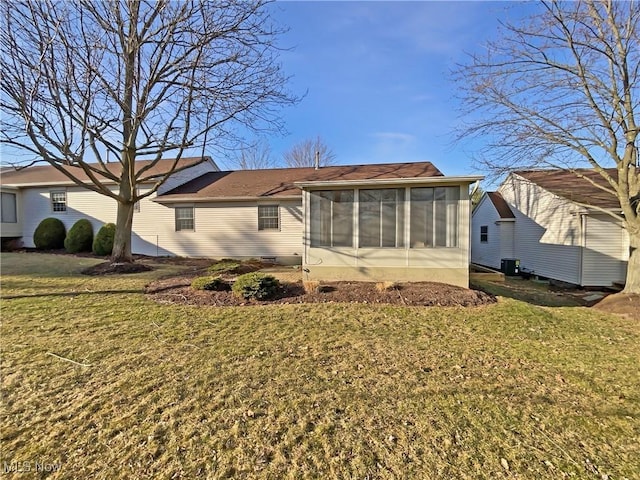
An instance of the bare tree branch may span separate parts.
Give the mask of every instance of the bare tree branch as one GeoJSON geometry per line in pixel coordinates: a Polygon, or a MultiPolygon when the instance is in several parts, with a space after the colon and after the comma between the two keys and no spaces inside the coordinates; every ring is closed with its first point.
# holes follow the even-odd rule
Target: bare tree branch
{"type": "Polygon", "coordinates": [[[245,170],[267,169],[275,167],[275,162],[272,156],[271,150],[268,144],[265,140],[256,140],[256,141],[243,147],[235,153],[233,160],[234,167],[238,169],[245,170]]]}
{"type": "Polygon", "coordinates": [[[283,159],[286,166],[294,168],[307,167],[314,167],[316,162],[316,156],[319,161],[319,166],[327,166],[334,165],[336,156],[334,152],[329,147],[319,135],[314,139],[305,139],[296,144],[289,150],[284,153],[283,159]]]}
{"type": "Polygon", "coordinates": [[[55,0],[1,0],[3,25],[0,38],[3,54],[0,60],[2,74],[0,108],[3,118],[0,141],[33,155],[32,160],[48,162],[77,184],[118,200],[118,212],[114,259],[131,260],[130,243],[133,206],[140,198],[153,194],[180,165],[180,160],[187,151],[232,148],[238,144],[237,130],[279,131],[283,128],[278,110],[299,100],[286,90],[287,79],[279,67],[277,42],[283,30],[274,24],[265,1],[221,0],[124,0],[117,2],[102,0],[79,0],[75,2],[59,2],[55,0]],[[158,176],[157,162],[168,157],[174,159],[170,168],[158,176]],[[91,181],[82,180],[65,166],[77,166],[91,181]],[[151,190],[140,195],[137,183],[153,181],[151,190]],[[150,161],[140,169],[135,166],[138,157],[150,161]],[[118,192],[104,185],[106,180],[118,184],[118,192]],[[110,159],[120,164],[120,170],[109,168],[110,159]]]}
{"type": "Polygon", "coordinates": [[[569,2],[550,0],[541,2],[540,11],[518,24],[504,24],[499,39],[488,44],[485,54],[471,57],[468,64],[461,66],[454,75],[459,84],[464,107],[465,121],[458,134],[458,140],[483,137],[486,147],[476,155],[479,163],[494,173],[536,168],[562,168],[573,172],[596,187],[619,199],[622,214],[606,211],[623,221],[632,242],[626,288],[640,292],[640,166],[638,162],[639,127],[637,118],[640,99],[640,7],[636,1],[588,0],[569,2]],[[599,173],[605,182],[598,182],[581,174],[579,168],[586,166],[599,173]],[[616,175],[610,174],[610,168],[615,168],[616,175]]]}

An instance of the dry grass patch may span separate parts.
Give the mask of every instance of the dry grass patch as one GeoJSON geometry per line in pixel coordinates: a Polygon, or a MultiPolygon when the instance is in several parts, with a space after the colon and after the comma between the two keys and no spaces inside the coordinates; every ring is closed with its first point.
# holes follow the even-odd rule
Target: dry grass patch
{"type": "MultiPolygon", "coordinates": [[[[63,294],[76,280],[75,276],[52,278],[44,295],[2,301],[2,463],[38,461],[61,466],[47,478],[188,478],[303,479],[332,478],[537,478],[636,478],[640,468],[639,327],[638,323],[581,308],[540,308],[512,300],[481,308],[418,308],[336,304],[225,308],[158,305],[138,293],[50,295],[54,290],[63,294]]],[[[148,277],[103,279],[102,289],[141,290],[148,277]]],[[[10,291],[20,290],[21,275],[2,276],[10,291]]]]}
{"type": "Polygon", "coordinates": [[[399,288],[399,286],[396,282],[388,281],[383,281],[385,282],[380,282],[376,283],[376,290],[379,292],[383,292],[391,290],[395,290],[399,288]]]}
{"type": "Polygon", "coordinates": [[[308,293],[321,293],[321,285],[319,281],[304,280],[303,283],[303,287],[305,292],[308,293]]]}

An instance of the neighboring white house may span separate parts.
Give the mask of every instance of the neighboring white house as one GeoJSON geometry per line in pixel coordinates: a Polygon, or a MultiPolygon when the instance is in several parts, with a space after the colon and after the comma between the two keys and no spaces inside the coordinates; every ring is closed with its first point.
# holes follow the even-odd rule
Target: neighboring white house
{"type": "MultiPolygon", "coordinates": [[[[95,233],[103,224],[116,221],[117,204],[115,200],[77,185],[55,168],[47,165],[30,167],[18,170],[12,169],[3,169],[0,173],[0,188],[3,193],[3,220],[0,232],[3,239],[12,238],[20,238],[25,247],[34,247],[33,234],[38,225],[44,218],[51,217],[60,218],[68,231],[78,219],[87,218],[92,224],[95,233]],[[17,222],[12,225],[5,222],[6,194],[14,194],[17,205],[17,222]]],[[[168,255],[172,252],[162,252],[158,242],[166,233],[165,224],[173,225],[173,212],[160,207],[153,201],[155,194],[140,201],[135,207],[132,242],[134,252],[150,255],[168,255]]],[[[170,177],[166,183],[160,187],[160,192],[166,191],[210,171],[217,171],[218,167],[208,156],[203,162],[198,158],[186,158],[179,161],[178,168],[193,166],[181,171],[170,177]]],[[[172,158],[160,161],[144,174],[150,181],[141,184],[138,190],[142,193],[151,189],[154,175],[166,172],[173,162],[172,158]]],[[[68,167],[78,179],[88,181],[88,176],[77,167],[68,167]]],[[[115,192],[118,186],[112,181],[105,178],[102,182],[115,192]]],[[[140,161],[136,163],[138,171],[150,165],[149,161],[140,161]]],[[[111,163],[108,167],[114,171],[120,168],[120,163],[111,163]]]]}
{"type": "MultiPolygon", "coordinates": [[[[432,281],[468,286],[470,207],[468,186],[482,177],[446,177],[429,162],[309,168],[251,170],[220,172],[211,161],[184,171],[156,194],[142,201],[134,214],[132,252],[149,255],[173,255],[218,258],[268,258],[282,263],[301,264],[306,278],[319,280],[432,281]]],[[[103,223],[116,221],[116,201],[64,181],[37,182],[30,168],[2,175],[2,184],[20,192],[24,209],[21,239],[27,247],[33,246],[33,232],[42,219],[52,216],[60,218],[69,229],[79,218],[88,218],[97,230],[103,223]]],[[[31,167],[50,170],[55,173],[52,167],[31,167]]],[[[41,181],[44,174],[41,170],[37,176],[41,181]]]]}
{"type": "MultiPolygon", "coordinates": [[[[628,235],[621,222],[606,211],[620,215],[620,207],[616,197],[570,172],[559,170],[534,170],[511,173],[497,191],[485,194],[472,214],[472,263],[500,269],[502,259],[513,258],[520,260],[520,267],[532,271],[537,275],[582,286],[610,286],[615,283],[624,283],[629,249],[628,235]]],[[[596,171],[584,169],[578,172],[599,184],[604,181],[596,171]]],[[[611,175],[616,174],[612,168],[611,175]]]]}
{"type": "Polygon", "coordinates": [[[486,192],[472,213],[472,263],[500,269],[502,259],[514,258],[515,252],[514,240],[515,216],[507,203],[499,192],[486,192]]]}

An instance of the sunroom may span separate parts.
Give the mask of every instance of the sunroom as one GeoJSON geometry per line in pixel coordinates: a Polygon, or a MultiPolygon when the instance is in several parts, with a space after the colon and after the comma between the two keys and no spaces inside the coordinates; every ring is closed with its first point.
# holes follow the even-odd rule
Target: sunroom
{"type": "Polygon", "coordinates": [[[439,177],[430,178],[396,179],[357,181],[304,182],[296,183],[303,190],[304,222],[304,244],[303,267],[304,279],[326,281],[434,281],[468,287],[470,203],[469,198],[469,185],[483,177],[439,177]]]}

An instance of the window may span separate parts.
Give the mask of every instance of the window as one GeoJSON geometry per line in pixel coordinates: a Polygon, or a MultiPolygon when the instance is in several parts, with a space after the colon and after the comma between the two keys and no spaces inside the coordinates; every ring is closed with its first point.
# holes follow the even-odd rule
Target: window
{"type": "Polygon", "coordinates": [[[66,212],[67,208],[67,198],[66,191],[51,191],[50,194],[52,209],[53,212],[66,212]]]}
{"type": "Polygon", "coordinates": [[[16,196],[16,194],[12,193],[6,193],[2,192],[0,201],[1,217],[1,223],[17,223],[16,196]]]}
{"type": "Polygon", "coordinates": [[[278,205],[258,205],[258,230],[279,230],[279,209],[278,205]]]}
{"type": "Polygon", "coordinates": [[[480,229],[480,242],[483,243],[487,243],[488,241],[488,226],[481,226],[480,229]]]}
{"type": "Polygon", "coordinates": [[[334,191],[314,191],[310,193],[311,241],[311,247],[327,246],[336,247],[353,247],[353,218],[354,190],[336,190],[334,191]]]}
{"type": "Polygon", "coordinates": [[[187,231],[191,231],[195,230],[194,225],[194,207],[175,207],[175,231],[181,231],[185,230],[187,231]]]}
{"type": "Polygon", "coordinates": [[[404,247],[404,209],[405,189],[382,189],[366,190],[359,190],[359,247],[404,247]]]}
{"type": "Polygon", "coordinates": [[[410,222],[410,244],[411,248],[432,247],[456,247],[458,234],[458,205],[460,188],[456,187],[422,187],[411,189],[410,222]]]}

